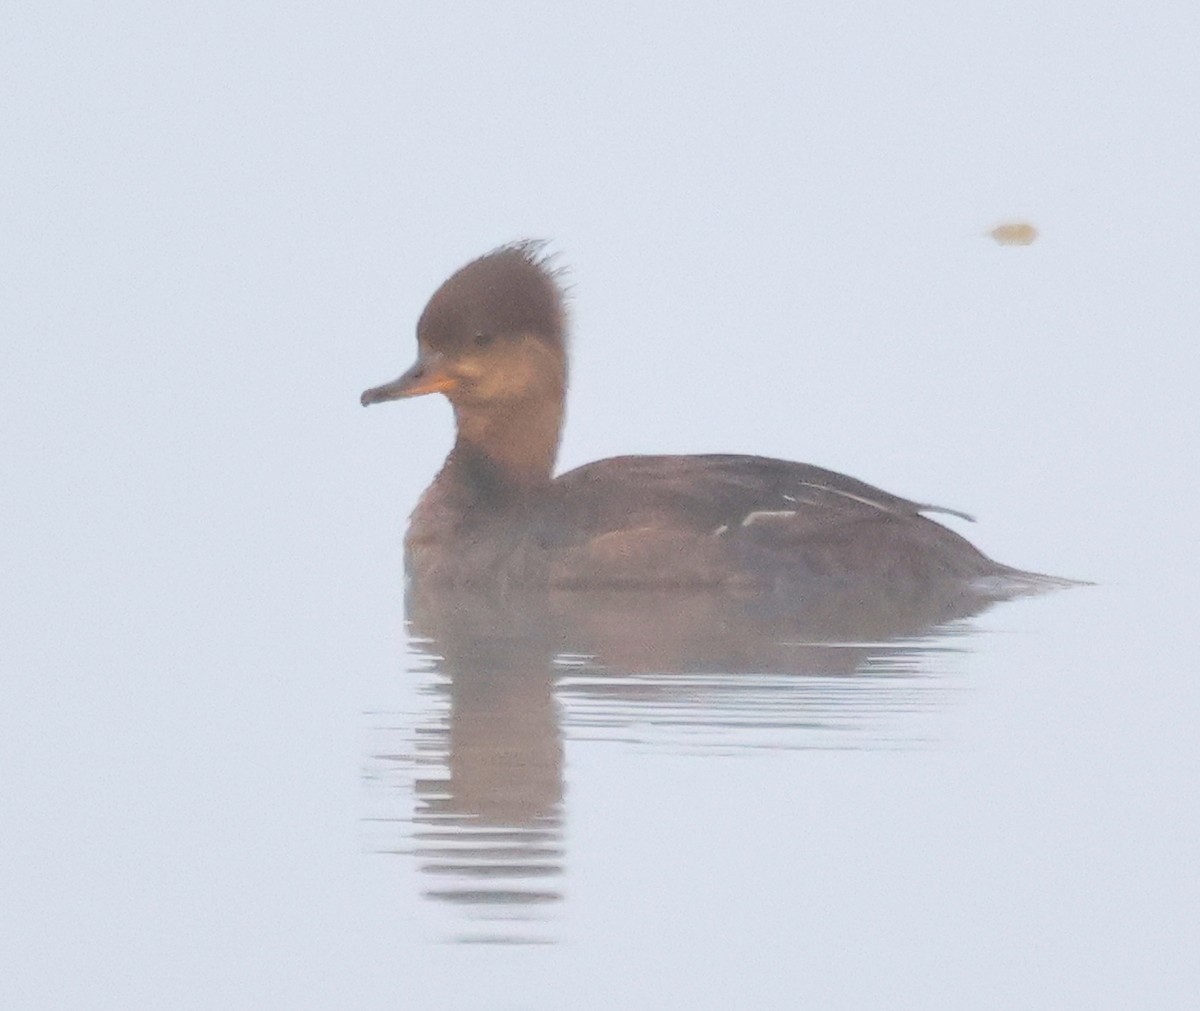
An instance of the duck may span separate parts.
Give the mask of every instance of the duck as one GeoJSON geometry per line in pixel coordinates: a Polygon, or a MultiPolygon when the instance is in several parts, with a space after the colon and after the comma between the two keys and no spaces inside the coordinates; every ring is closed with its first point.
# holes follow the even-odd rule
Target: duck
{"type": "Polygon", "coordinates": [[[444,463],[411,515],[404,543],[406,576],[417,585],[487,589],[493,586],[596,590],[697,589],[836,599],[940,593],[991,601],[1050,589],[1071,582],[1017,569],[994,561],[931,514],[968,515],[892,494],[854,478],[814,465],[752,455],[626,455],[604,459],[555,475],[568,385],[568,322],[563,272],[543,242],[523,240],[501,246],[463,265],[437,288],[417,320],[417,361],[398,378],[361,393],[362,406],[434,394],[445,396],[453,410],[456,438],[444,463]]]}

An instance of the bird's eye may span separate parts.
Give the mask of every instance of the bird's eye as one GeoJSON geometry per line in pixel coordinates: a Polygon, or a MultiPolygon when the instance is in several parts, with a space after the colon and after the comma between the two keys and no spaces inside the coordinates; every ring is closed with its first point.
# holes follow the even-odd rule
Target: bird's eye
{"type": "Polygon", "coordinates": [[[477,347],[486,347],[492,344],[495,339],[495,334],[487,332],[476,332],[472,338],[473,345],[477,347]]]}

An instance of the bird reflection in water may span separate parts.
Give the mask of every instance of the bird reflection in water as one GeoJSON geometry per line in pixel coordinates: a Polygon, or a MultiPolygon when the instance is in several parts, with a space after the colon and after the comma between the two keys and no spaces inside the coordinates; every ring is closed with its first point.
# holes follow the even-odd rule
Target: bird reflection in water
{"type": "Polygon", "coordinates": [[[428,900],[457,906],[472,925],[454,938],[464,942],[537,943],[553,939],[554,908],[563,898],[564,739],[632,740],[694,753],[722,753],[742,747],[892,749],[924,746],[931,716],[946,695],[945,658],[958,652],[971,618],[994,602],[930,586],[926,594],[827,595],[805,607],[786,607],[775,595],[676,591],[558,591],[409,585],[406,602],[410,640],[430,665],[426,686],[428,706],[409,718],[401,748],[393,735],[375,759],[377,766],[402,764],[412,770],[412,815],[392,815],[404,842],[398,848],[418,859],[428,900]]]}

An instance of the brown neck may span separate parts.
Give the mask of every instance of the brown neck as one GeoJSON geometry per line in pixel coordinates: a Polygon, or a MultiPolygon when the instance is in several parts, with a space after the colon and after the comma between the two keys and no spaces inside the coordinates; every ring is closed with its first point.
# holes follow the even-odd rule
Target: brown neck
{"type": "Polygon", "coordinates": [[[470,405],[456,404],[457,440],[447,462],[447,470],[468,481],[479,484],[488,490],[519,496],[545,487],[552,480],[564,415],[562,386],[552,394],[530,399],[501,409],[493,405],[485,409],[474,408],[470,405]]]}

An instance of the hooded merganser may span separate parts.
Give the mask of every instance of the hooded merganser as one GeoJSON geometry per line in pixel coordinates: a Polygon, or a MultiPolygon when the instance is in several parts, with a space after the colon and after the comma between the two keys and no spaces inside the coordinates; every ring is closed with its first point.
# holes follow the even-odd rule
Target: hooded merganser
{"type": "Polygon", "coordinates": [[[1063,585],[1068,582],[1010,568],[992,561],[959,535],[922,514],[930,512],[960,513],[900,498],[847,476],[807,464],[743,455],[628,456],[605,459],[554,477],[567,385],[566,313],[559,273],[543,254],[542,243],[518,242],[498,248],[461,268],[437,289],[418,320],[418,361],[398,379],[362,393],[362,405],[442,392],[454,409],[458,437],[443,467],[413,512],[405,542],[407,571],[415,583],[461,585],[518,584],[561,587],[708,587],[804,593],[902,593],[955,584],[959,593],[995,600],[1063,585]]]}

